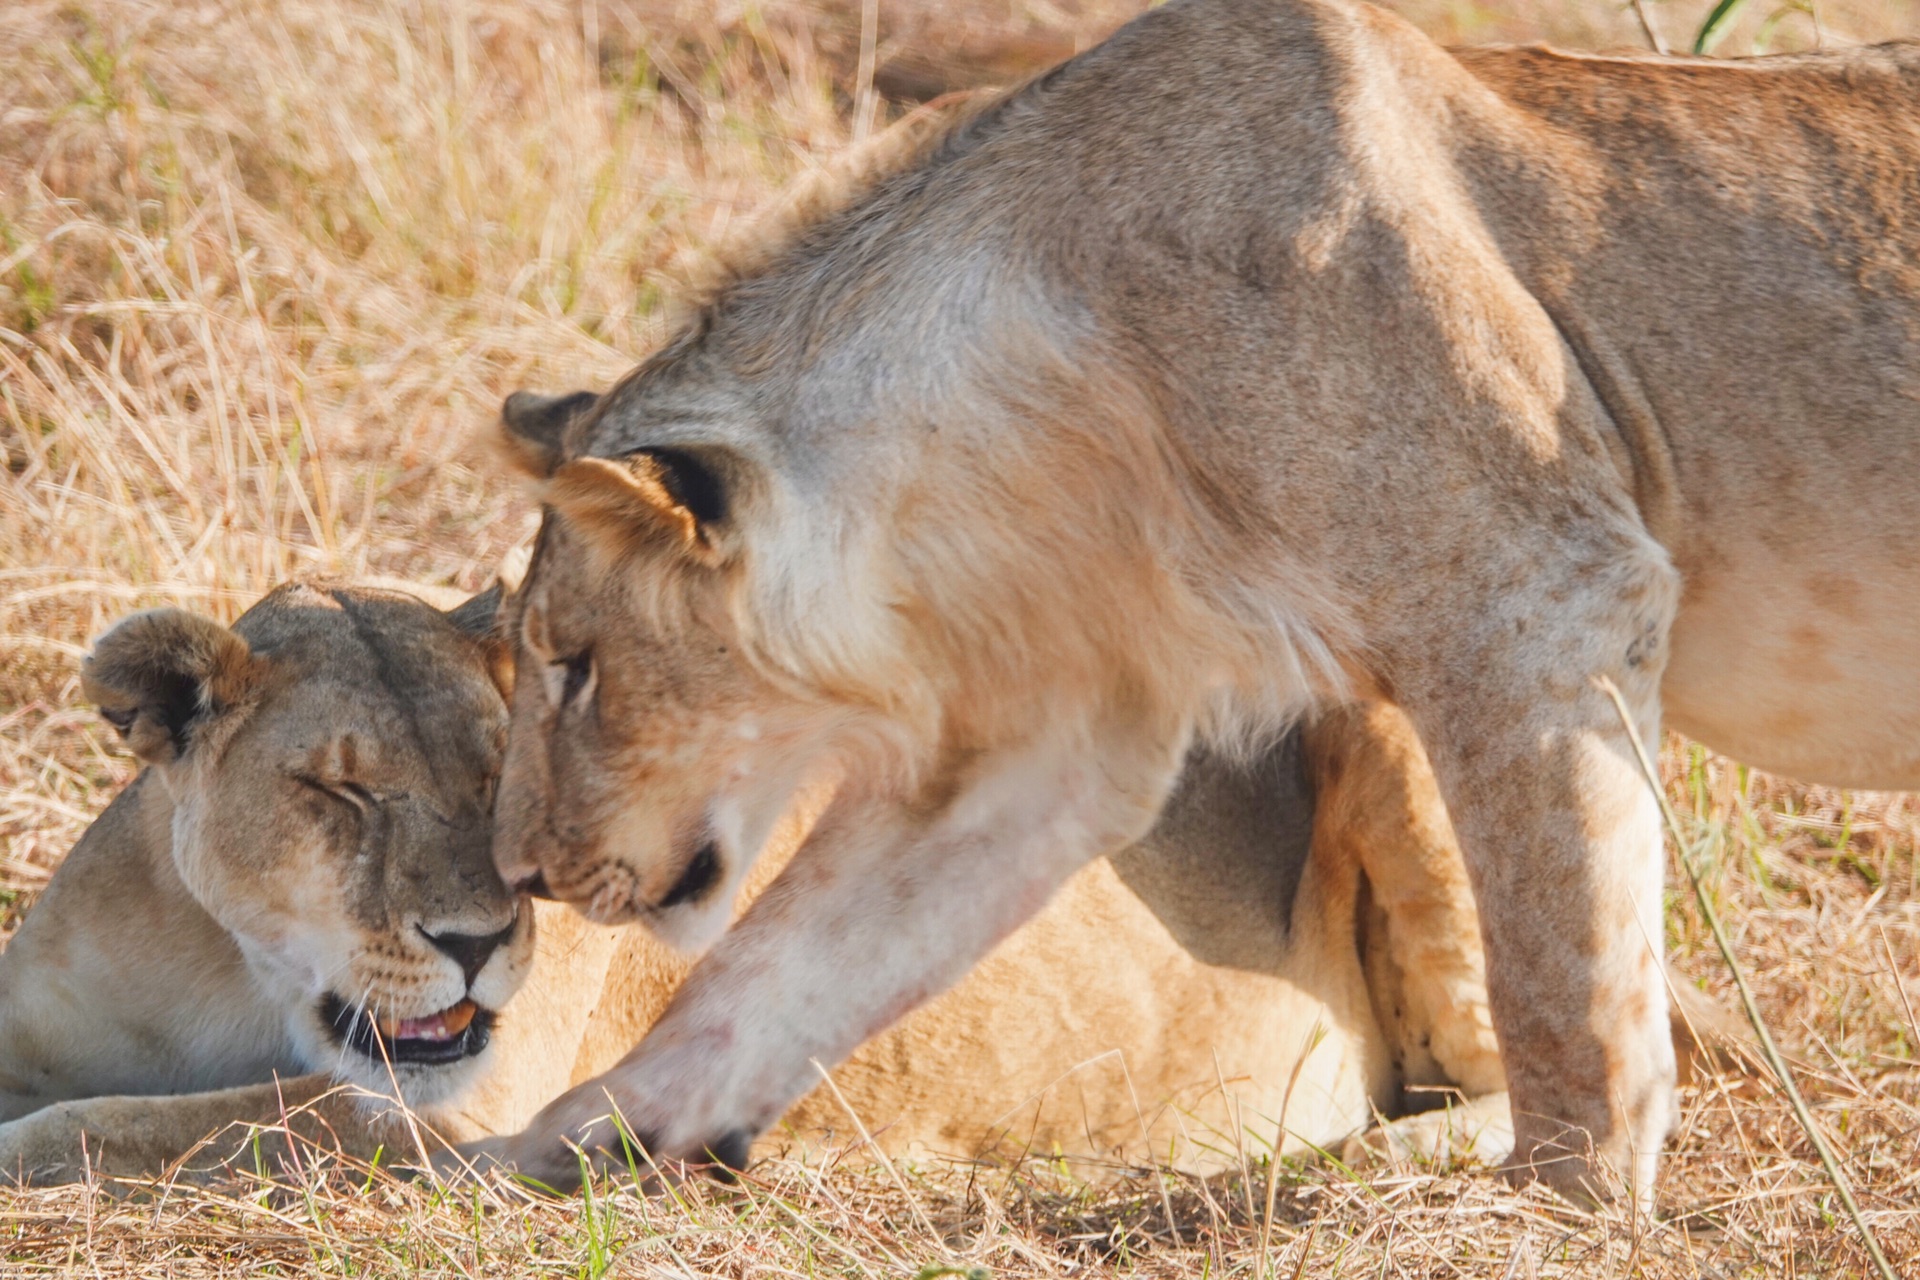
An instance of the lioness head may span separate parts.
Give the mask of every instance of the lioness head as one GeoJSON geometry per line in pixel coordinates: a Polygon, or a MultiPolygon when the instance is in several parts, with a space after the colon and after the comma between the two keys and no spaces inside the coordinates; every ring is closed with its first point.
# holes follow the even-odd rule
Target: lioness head
{"type": "MultiPolygon", "coordinates": [[[[675,941],[709,937],[726,923],[730,895],[796,784],[825,771],[847,780],[819,838],[873,839],[886,821],[922,830],[954,813],[969,826],[966,795],[1017,759],[1105,759],[1099,784],[1118,796],[1101,810],[1138,834],[1162,800],[1196,727],[1254,737],[1291,717],[1313,683],[1337,676],[1329,648],[1293,614],[1217,571],[1249,541],[1213,484],[1162,428],[1184,411],[1086,309],[1072,277],[1043,264],[1015,207],[972,182],[1028,101],[1019,95],[970,117],[781,237],[742,275],[720,285],[692,325],[605,395],[513,396],[504,408],[506,453],[534,478],[548,517],[510,626],[519,674],[496,841],[508,878],[544,875],[547,888],[605,922],[640,917],[675,941]]],[[[1286,578],[1284,599],[1318,601],[1320,586],[1257,554],[1251,573],[1286,578]]]]}
{"type": "MultiPolygon", "coordinates": [[[[518,672],[494,847],[504,877],[571,903],[602,924],[639,920],[676,945],[703,946],[726,928],[736,890],[802,789],[839,778],[846,811],[870,798],[929,821],[971,786],[973,763],[1038,734],[1100,735],[1109,706],[1144,723],[1177,763],[1186,731],[1138,667],[1159,660],[1193,685],[1210,679],[1216,656],[1203,641],[1161,655],[1123,630],[1067,631],[1052,624],[1076,594],[1125,597],[1129,609],[1176,620],[1195,614],[1180,582],[1153,572],[1136,547],[1155,504],[1064,503],[1073,470],[1054,469],[1052,497],[1034,495],[1035,475],[989,476],[990,493],[914,479],[893,493],[859,489],[771,448],[751,413],[729,423],[673,403],[679,385],[700,396],[728,380],[675,366],[673,352],[606,396],[511,397],[503,413],[508,453],[534,478],[547,515],[506,626],[518,672]],[[1070,579],[1009,573],[1001,561],[1039,540],[1087,569],[1070,579]],[[672,442],[679,411],[696,421],[701,439],[618,450],[634,426],[672,442]]],[[[1145,821],[1162,795],[1152,777],[1138,784],[1145,821]]]]}
{"type": "Polygon", "coordinates": [[[523,730],[510,739],[502,784],[514,800],[496,814],[496,849],[507,880],[572,903],[600,923],[642,920],[672,943],[698,946],[725,928],[735,890],[801,781],[815,724],[807,700],[746,663],[725,597],[730,579],[728,532],[735,513],[719,460],[667,451],[620,461],[558,459],[559,436],[571,419],[592,409],[596,398],[585,393],[561,399],[516,395],[507,403],[508,446],[566,510],[543,521],[524,590],[516,594],[507,630],[515,647],[514,713],[523,730]],[[611,591],[600,572],[633,555],[671,558],[681,578],[669,592],[611,591]]]}
{"type": "Polygon", "coordinates": [[[489,809],[499,772],[507,719],[489,637],[499,601],[498,588],[447,614],[398,592],[293,585],[277,589],[230,628],[177,608],[130,616],[100,638],[83,669],[84,691],[163,785],[171,801],[171,851],[191,895],[233,936],[256,980],[287,1010],[289,1033],[311,1069],[326,1069],[383,1092],[397,1082],[413,1105],[428,1104],[457,1087],[486,1048],[495,1012],[520,985],[531,957],[533,919],[499,879],[490,856],[489,809]]]}

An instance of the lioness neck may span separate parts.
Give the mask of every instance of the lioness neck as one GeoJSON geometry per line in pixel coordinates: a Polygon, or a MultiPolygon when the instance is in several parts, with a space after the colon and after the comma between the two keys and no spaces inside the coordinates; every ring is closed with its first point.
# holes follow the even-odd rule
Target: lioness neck
{"type": "Polygon", "coordinates": [[[148,771],[118,796],[72,850],[0,959],[0,1121],[61,1100],[121,1093],[192,1092],[247,1083],[300,1070],[280,1013],[255,987],[233,940],[188,893],[176,872],[171,849],[172,805],[162,781],[148,771]]]}

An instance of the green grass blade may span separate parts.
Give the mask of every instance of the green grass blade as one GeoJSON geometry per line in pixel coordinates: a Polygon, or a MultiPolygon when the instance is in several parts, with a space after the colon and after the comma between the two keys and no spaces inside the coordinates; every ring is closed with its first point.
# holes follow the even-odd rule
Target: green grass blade
{"type": "Polygon", "coordinates": [[[1692,45],[1691,52],[1698,56],[1705,56],[1723,33],[1723,29],[1744,5],[1746,0],[1720,0],[1700,26],[1692,45]]]}

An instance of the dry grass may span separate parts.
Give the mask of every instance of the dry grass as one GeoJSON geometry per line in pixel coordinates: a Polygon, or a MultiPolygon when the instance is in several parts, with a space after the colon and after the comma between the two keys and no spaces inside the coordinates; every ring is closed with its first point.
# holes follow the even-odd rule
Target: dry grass
{"type": "MultiPolygon", "coordinates": [[[[236,0],[12,0],[0,25],[0,886],[0,934],[129,770],[75,695],[75,657],[108,620],[141,605],[176,601],[228,617],[273,583],[298,572],[379,573],[475,588],[531,515],[475,462],[471,439],[509,388],[604,383],[661,336],[661,270],[786,180],[842,148],[882,90],[1016,74],[1093,38],[1133,7],[1122,1],[969,0],[946,6],[885,0],[870,62],[861,60],[860,5],[775,0],[721,11],[686,0],[291,0],[270,6],[236,0]]],[[[651,1201],[625,1192],[561,1205],[438,1200],[428,1189],[346,1177],[121,1199],[87,1189],[0,1193],[0,1271],[191,1277],[308,1271],[370,1276],[631,1273],[912,1275],[927,1265],[991,1266],[999,1275],[1845,1275],[1865,1268],[1805,1142],[1771,1088],[1727,1078],[1691,1092],[1655,1222],[1577,1216],[1472,1175],[1407,1172],[1360,1182],[1336,1170],[1283,1169],[1272,1230],[1258,1220],[1266,1189],[1130,1169],[1091,1185],[1047,1167],[917,1169],[903,1185],[858,1167],[761,1166],[738,1190],[702,1185],[651,1201]]],[[[1798,1049],[1810,1098],[1896,1265],[1920,1272],[1920,1034],[1906,1002],[1920,1000],[1914,802],[1785,786],[1675,744],[1664,760],[1675,796],[1713,833],[1712,886],[1775,1028],[1798,1049]]],[[[1445,39],[1548,38],[1585,47],[1631,47],[1643,38],[1629,6],[1609,0],[1409,0],[1403,10],[1445,39]]],[[[1912,4],[1821,3],[1825,39],[1880,37],[1916,26],[1912,4]]],[[[1716,991],[1727,984],[1690,902],[1676,893],[1668,915],[1681,970],[1716,991]]],[[[1650,0],[1642,6],[1674,45],[1684,45],[1709,5],[1650,0]]],[[[1748,48],[1773,8],[1752,4],[1721,48],[1748,48]]],[[[1797,12],[1772,29],[1775,47],[1806,46],[1815,24],[1797,12]]]]}

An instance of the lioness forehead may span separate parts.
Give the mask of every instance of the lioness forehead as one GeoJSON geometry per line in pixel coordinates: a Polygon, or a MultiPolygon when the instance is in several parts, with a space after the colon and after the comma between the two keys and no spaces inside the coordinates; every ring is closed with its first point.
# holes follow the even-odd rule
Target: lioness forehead
{"type": "Polygon", "coordinates": [[[283,675],[278,692],[324,692],[323,707],[342,724],[370,716],[400,715],[433,747],[473,739],[490,740],[504,711],[480,647],[438,610],[401,592],[298,583],[275,590],[246,612],[233,626],[257,656],[283,675]]]}
{"type": "Polygon", "coordinates": [[[506,631],[516,639],[523,639],[526,623],[533,618],[541,628],[554,613],[582,618],[594,617],[605,595],[619,593],[626,585],[623,576],[596,572],[589,558],[581,554],[588,549],[587,540],[578,536],[554,510],[546,510],[535,537],[522,587],[510,600],[506,631]]]}
{"type": "Polygon", "coordinates": [[[375,661],[379,666],[366,672],[369,680],[390,683],[454,666],[482,670],[482,664],[446,616],[421,600],[396,591],[298,582],[275,589],[243,614],[233,626],[256,654],[319,663],[346,659],[375,661]]]}
{"type": "Polygon", "coordinates": [[[303,657],[353,651],[400,655],[409,648],[438,637],[453,640],[457,634],[441,613],[424,602],[403,593],[381,589],[298,582],[278,587],[246,611],[233,626],[257,654],[298,646],[303,657]]]}

